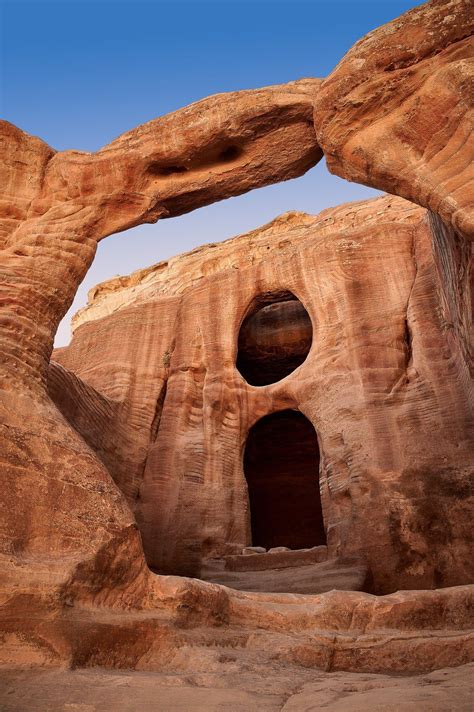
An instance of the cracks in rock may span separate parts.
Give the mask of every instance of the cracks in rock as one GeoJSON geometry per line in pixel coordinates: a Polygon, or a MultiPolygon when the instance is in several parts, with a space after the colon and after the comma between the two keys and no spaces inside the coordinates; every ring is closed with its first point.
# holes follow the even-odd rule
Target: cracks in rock
{"type": "MultiPolygon", "coordinates": [[[[167,393],[170,361],[174,348],[174,341],[169,350],[165,351],[163,355],[163,365],[165,368],[163,379],[163,383],[160,389],[156,403],[155,410],[150,429],[150,444],[153,444],[157,440],[163,408],[167,393]]],[[[146,458],[143,465],[142,479],[146,466],[147,458],[146,458]]],[[[139,499],[139,493],[137,493],[137,499],[139,499]]]]}
{"type": "Polygon", "coordinates": [[[409,371],[413,368],[413,356],[414,350],[413,346],[414,340],[413,330],[411,326],[411,321],[409,313],[413,293],[417,279],[418,273],[418,266],[416,256],[416,229],[412,229],[412,236],[411,255],[414,268],[414,274],[411,286],[409,291],[405,308],[405,314],[403,332],[404,364],[403,369],[400,375],[394,383],[389,393],[389,397],[395,395],[400,389],[409,385],[410,381],[409,371]]]}
{"type": "Polygon", "coordinates": [[[165,351],[162,357],[162,361],[164,368],[163,381],[156,401],[154,413],[150,428],[149,446],[145,457],[143,460],[139,477],[140,484],[135,495],[135,501],[141,500],[141,485],[143,484],[150,450],[150,448],[157,440],[164,404],[166,398],[170,368],[171,356],[175,347],[175,340],[173,339],[169,349],[165,351]]]}
{"type": "Polygon", "coordinates": [[[156,441],[158,433],[164,403],[166,396],[167,390],[168,374],[166,374],[164,381],[162,386],[156,403],[154,415],[151,426],[150,433],[150,443],[154,443],[156,441]]]}
{"type": "Polygon", "coordinates": [[[412,332],[410,326],[409,313],[411,301],[412,297],[418,274],[418,265],[416,253],[416,229],[412,229],[412,236],[411,253],[414,269],[414,274],[413,279],[410,290],[408,295],[406,307],[406,326],[409,331],[410,341],[410,347],[411,349],[412,336],[412,332]]]}
{"type": "MultiPolygon", "coordinates": [[[[404,333],[403,337],[405,352],[405,371],[407,372],[412,365],[413,361],[412,335],[412,333],[408,319],[406,317],[404,324],[404,333]]],[[[408,381],[408,375],[407,377],[407,383],[408,381]]]]}

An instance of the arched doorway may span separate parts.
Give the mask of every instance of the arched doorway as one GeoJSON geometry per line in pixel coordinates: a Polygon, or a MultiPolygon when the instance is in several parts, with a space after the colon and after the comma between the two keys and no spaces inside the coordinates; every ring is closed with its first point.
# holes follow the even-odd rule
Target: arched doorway
{"type": "Polygon", "coordinates": [[[311,423],[302,413],[292,410],[284,410],[263,417],[249,431],[244,454],[244,471],[247,480],[251,515],[252,545],[266,547],[286,546],[292,549],[307,548],[326,543],[319,486],[319,449],[315,429],[311,423]]]}

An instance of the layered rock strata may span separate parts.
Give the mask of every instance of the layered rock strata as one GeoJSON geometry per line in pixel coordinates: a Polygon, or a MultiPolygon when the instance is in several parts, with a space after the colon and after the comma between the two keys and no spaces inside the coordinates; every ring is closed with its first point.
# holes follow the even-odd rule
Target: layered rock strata
{"type": "MultiPolygon", "coordinates": [[[[295,408],[310,420],[317,434],[321,459],[319,478],[329,557],[364,555],[373,574],[375,591],[455,585],[473,581],[471,564],[472,392],[469,368],[469,247],[423,210],[399,198],[385,197],[324,211],[318,216],[286,214],[261,229],[217,245],[208,246],[122,279],[98,286],[69,347],[55,354],[60,363],[111,400],[120,411],[117,434],[109,430],[110,448],[116,447],[115,461],[108,460],[109,470],[135,512],[150,567],[160,572],[199,575],[203,559],[238,552],[251,542],[251,505],[242,455],[250,428],[265,415],[295,408]],[[241,323],[247,334],[245,315],[259,299],[280,301],[284,290],[298,297],[312,324],[311,348],[304,362],[288,376],[265,387],[250,386],[236,368],[241,323]]],[[[263,328],[267,350],[272,332],[277,350],[282,344],[282,332],[263,328]]],[[[278,437],[278,462],[292,451],[291,436],[287,444],[278,437]]],[[[75,429],[82,428],[72,412],[63,410],[75,429]]],[[[269,507],[278,507],[277,494],[267,493],[269,507]]],[[[298,352],[298,342],[290,324],[288,338],[298,352]]],[[[288,500],[285,494],[287,518],[295,511],[288,500]]],[[[313,462],[315,482],[319,465],[313,462]]]]}
{"type": "Polygon", "coordinates": [[[473,107],[474,85],[474,17],[471,0],[431,0],[372,32],[355,44],[323,83],[315,101],[315,129],[330,171],[350,180],[379,188],[399,195],[429,208],[464,237],[474,240],[474,116],[473,107]]]}
{"type": "MultiPolygon", "coordinates": [[[[328,548],[358,549],[369,540],[367,554],[380,590],[390,590],[395,579],[403,585],[442,585],[468,579],[466,504],[466,429],[469,423],[467,250],[461,236],[471,236],[472,218],[467,190],[469,151],[467,111],[469,6],[466,0],[437,0],[368,36],[349,55],[326,81],[318,102],[319,80],[211,98],[127,133],[96,154],[60,152],[5,122],[0,122],[1,244],[0,457],[3,496],[0,539],[1,653],[6,664],[129,667],[153,670],[187,665],[190,646],[206,661],[218,649],[236,647],[256,658],[333,669],[412,671],[461,664],[472,658],[472,586],[400,593],[376,598],[364,593],[332,592],[317,597],[247,594],[191,579],[153,576],[144,560],[140,534],[129,503],[137,510],[149,558],[175,566],[186,559],[195,569],[203,553],[218,542],[248,540],[248,516],[242,514],[244,488],[219,503],[232,508],[237,531],[228,533],[219,514],[203,522],[209,537],[190,558],[189,543],[196,540],[193,520],[184,543],[164,553],[155,532],[153,507],[158,472],[164,472],[165,499],[186,502],[186,489],[179,480],[171,498],[170,479],[152,442],[165,436],[179,386],[196,408],[188,413],[189,439],[181,439],[182,452],[201,449],[202,419],[210,424],[222,401],[222,416],[211,454],[218,463],[220,435],[229,427],[235,442],[235,420],[241,437],[251,420],[277,406],[303,408],[334,457],[322,464],[323,503],[328,529],[328,548]],[[339,291],[333,294],[329,283],[302,284],[295,294],[317,317],[312,349],[304,363],[284,382],[255,391],[234,377],[232,399],[218,385],[233,366],[237,311],[248,307],[245,290],[232,300],[226,342],[203,331],[187,344],[171,337],[176,318],[186,334],[186,317],[171,311],[179,303],[182,311],[192,309],[188,279],[177,271],[180,292],[169,291],[168,323],[157,320],[152,295],[138,277],[145,299],[131,332],[136,345],[151,328],[154,355],[164,345],[161,368],[149,357],[148,388],[136,396],[129,356],[118,348],[110,380],[95,366],[48,367],[54,334],[103,237],[140,223],[174,215],[248,189],[301,174],[322,156],[315,131],[332,167],[346,177],[397,192],[434,210],[430,217],[409,205],[406,218],[392,221],[383,241],[379,215],[370,242],[351,230],[371,222],[355,210],[352,228],[335,233],[328,214],[328,232],[312,232],[316,218],[298,215],[296,231],[312,267],[320,269],[306,243],[321,240],[322,256],[334,256],[339,291]],[[332,393],[342,402],[319,411],[328,398],[316,354],[333,374],[332,393]],[[397,104],[414,102],[401,125],[397,104]],[[326,244],[333,233],[342,253],[336,256],[326,244]],[[372,269],[365,275],[367,263],[386,275],[389,290],[372,269]],[[243,416],[228,407],[237,392],[243,416]],[[379,553],[394,567],[376,570],[379,553]],[[382,319],[367,302],[371,289],[382,319]],[[331,416],[348,426],[334,432],[331,416]],[[364,433],[352,409],[370,426],[364,433]],[[202,353],[214,355],[202,371],[202,353]],[[350,95],[354,86],[362,86],[362,97],[350,95]],[[316,375],[301,377],[310,363],[316,375]],[[323,310],[317,299],[332,296],[323,310]],[[379,90],[390,79],[390,94],[379,90]],[[354,453],[346,441],[361,443],[354,453]],[[364,452],[375,468],[366,469],[364,452]],[[412,429],[421,434],[416,448],[412,429]]],[[[305,272],[297,254],[278,266],[278,242],[273,279],[259,259],[254,268],[263,282],[279,283],[285,273],[297,282],[305,272]]],[[[65,362],[86,343],[87,333],[106,319],[82,326],[75,346],[63,353],[65,362]]],[[[234,284],[221,265],[207,265],[216,286],[234,284]]],[[[110,317],[120,323],[126,310],[122,292],[117,303],[106,299],[110,317]]],[[[198,324],[205,324],[210,306],[199,301],[198,324]]],[[[199,252],[189,271],[202,280],[199,252]]],[[[174,525],[165,519],[158,527],[171,534],[174,525]]],[[[162,454],[167,469],[170,465],[170,450],[162,454]]]]}
{"type": "MultiPolygon", "coordinates": [[[[6,578],[19,575],[26,561],[30,568],[28,586],[43,585],[43,556],[50,571],[56,566],[61,580],[80,564],[99,554],[103,546],[126,547],[132,578],[145,567],[134,518],[101,461],[84,440],[100,449],[96,439],[102,437],[88,416],[98,408],[102,416],[116,410],[116,406],[83,386],[72,376],[56,371],[56,383],[69,377],[71,388],[81,392],[80,404],[71,407],[86,413],[83,423],[90,435],[82,437],[70,427],[47,396],[46,381],[54,334],[93,258],[98,240],[109,234],[143,222],[177,214],[248,189],[301,174],[321,157],[312,126],[312,101],[319,81],[307,80],[280,87],[216,96],[132,130],[95,154],[67,151],[57,153],[43,142],[2,121],[0,125],[2,208],[0,228],[2,268],[0,324],[2,331],[0,365],[2,388],[0,395],[1,428],[0,439],[1,465],[6,496],[2,502],[1,554],[6,578]],[[17,517],[20,503],[23,517],[17,517]]],[[[102,458],[108,464],[113,455],[105,444],[102,458]]]]}

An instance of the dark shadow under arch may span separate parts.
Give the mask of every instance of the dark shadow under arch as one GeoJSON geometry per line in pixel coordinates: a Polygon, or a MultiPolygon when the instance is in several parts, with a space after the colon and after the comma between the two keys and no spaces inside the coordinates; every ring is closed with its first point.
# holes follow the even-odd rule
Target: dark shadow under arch
{"type": "Polygon", "coordinates": [[[244,454],[244,470],[248,486],[251,517],[252,545],[268,547],[286,546],[292,549],[308,548],[326,543],[319,486],[319,449],[315,429],[309,420],[299,411],[285,410],[262,417],[249,431],[244,454]]]}

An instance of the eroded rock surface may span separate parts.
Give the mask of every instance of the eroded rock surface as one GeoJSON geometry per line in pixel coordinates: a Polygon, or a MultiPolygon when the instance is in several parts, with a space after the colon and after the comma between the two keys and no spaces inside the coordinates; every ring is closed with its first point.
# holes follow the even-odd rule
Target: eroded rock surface
{"type": "Polygon", "coordinates": [[[474,239],[474,117],[472,99],[474,95],[474,19],[471,0],[431,0],[372,32],[355,44],[324,82],[316,98],[315,128],[330,171],[350,180],[379,188],[400,195],[432,210],[463,236],[474,239]]]}
{"type": "Polygon", "coordinates": [[[304,362],[311,347],[313,334],[311,320],[304,306],[296,298],[290,298],[284,301],[273,301],[276,296],[272,294],[272,303],[263,305],[255,311],[251,311],[244,320],[239,332],[237,362],[237,368],[248,383],[255,386],[268,385],[280,380],[288,375],[304,362]]]}
{"type": "Polygon", "coordinates": [[[370,584],[367,565],[363,561],[351,560],[334,560],[321,563],[306,563],[300,566],[293,566],[274,568],[269,564],[264,568],[254,571],[229,571],[225,569],[220,561],[215,563],[210,561],[202,567],[201,576],[204,580],[224,585],[237,590],[305,594],[321,594],[332,590],[347,591],[356,591],[365,590],[370,584]]]}
{"type": "Polygon", "coordinates": [[[60,409],[74,412],[82,438],[63,418],[46,394],[46,378],[54,333],[94,255],[98,240],[109,234],[146,221],[177,214],[251,188],[302,173],[321,157],[312,126],[312,100],[319,80],[306,80],[285,86],[213,97],[132,130],[95,154],[68,151],[58,153],[38,139],[3,121],[0,125],[2,207],[0,238],[2,247],[1,358],[1,464],[5,495],[2,501],[1,549],[5,581],[22,581],[22,566],[29,566],[28,587],[34,588],[37,576],[40,590],[44,584],[44,565],[49,572],[47,587],[64,583],[79,564],[94,569],[93,558],[116,549],[111,564],[119,578],[135,580],[138,574],[147,577],[134,518],[105,468],[114,458],[113,446],[104,443],[107,433],[98,432],[97,423],[106,422],[109,434],[117,409],[117,394],[98,394],[64,371],[51,375],[50,390],[69,382],[57,399],[60,409]],[[123,569],[119,549],[133,560],[123,569]],[[85,442],[96,449],[98,457],[85,442]]]}
{"type": "Polygon", "coordinates": [[[361,592],[329,592],[319,596],[247,593],[192,579],[152,575],[143,555],[142,535],[150,563],[160,569],[198,571],[204,554],[240,552],[250,537],[244,480],[234,452],[243,446],[250,425],[275,408],[299,408],[314,424],[322,445],[321,483],[329,553],[364,553],[379,592],[399,586],[444,586],[471,581],[468,506],[470,409],[468,252],[462,236],[470,236],[468,84],[469,18],[464,0],[439,0],[362,40],[326,81],[319,101],[319,80],[213,97],[129,132],[95,154],[60,152],[5,122],[0,123],[0,244],[2,248],[0,390],[2,509],[0,540],[1,663],[7,666],[107,667],[195,672],[197,660],[220,671],[231,649],[241,655],[243,671],[255,665],[401,673],[461,665],[472,659],[472,586],[403,592],[377,597],[361,592]],[[433,209],[432,215],[395,198],[327,211],[320,216],[288,215],[244,238],[99,287],[90,307],[78,317],[74,344],[55,355],[61,365],[49,365],[54,334],[103,237],[143,222],[173,216],[246,190],[301,174],[322,157],[313,126],[313,108],[317,133],[332,168],[347,177],[398,193],[433,209]],[[238,328],[258,290],[281,291],[283,281],[307,309],[313,324],[312,347],[304,362],[281,382],[261,388],[248,385],[235,368],[238,328]],[[227,320],[211,322],[220,309],[227,320]]]}
{"type": "MultiPolygon", "coordinates": [[[[472,387],[469,369],[469,246],[429,216],[426,211],[398,198],[386,197],[325,210],[319,216],[288,214],[247,235],[199,250],[97,288],[70,345],[56,354],[62,365],[120,406],[119,428],[129,433],[126,438],[110,436],[116,449],[116,461],[109,469],[136,514],[149,564],[157,572],[198,575],[204,558],[241,552],[245,545],[311,547],[325,540],[288,539],[288,532],[319,535],[308,504],[317,494],[319,443],[322,512],[330,557],[364,555],[372,569],[376,592],[461,584],[474,581],[470,555],[472,491],[472,387]],[[241,325],[250,305],[263,296],[276,295],[277,304],[283,289],[297,296],[312,321],[311,349],[301,366],[280,381],[259,388],[248,384],[236,367],[241,325]],[[265,416],[289,409],[298,410],[311,421],[316,450],[303,465],[316,490],[297,490],[303,479],[285,480],[284,472],[303,452],[296,433],[270,435],[256,444],[263,457],[256,478],[254,503],[244,452],[250,428],[265,416]],[[272,522],[279,531],[261,541],[272,522]],[[253,516],[259,500],[266,502],[261,515],[253,516]],[[273,477],[282,487],[265,489],[273,477]]],[[[290,323],[288,342],[299,347],[290,323]]]]}
{"type": "MultiPolygon", "coordinates": [[[[195,669],[187,673],[165,671],[160,674],[143,672],[86,670],[64,671],[9,671],[4,674],[5,689],[0,695],[5,712],[24,712],[35,698],[35,712],[65,711],[101,712],[105,709],[119,712],[167,712],[177,710],[200,712],[220,712],[224,709],[241,712],[312,712],[320,707],[337,712],[381,712],[395,709],[404,712],[472,712],[473,665],[445,669],[423,675],[396,677],[385,675],[325,673],[273,661],[265,666],[265,675],[261,674],[261,662],[256,656],[250,669],[243,661],[238,651],[233,650],[221,655],[219,663],[201,659],[194,660],[195,669]]],[[[188,656],[193,660],[193,652],[189,649],[188,656]]]]}

